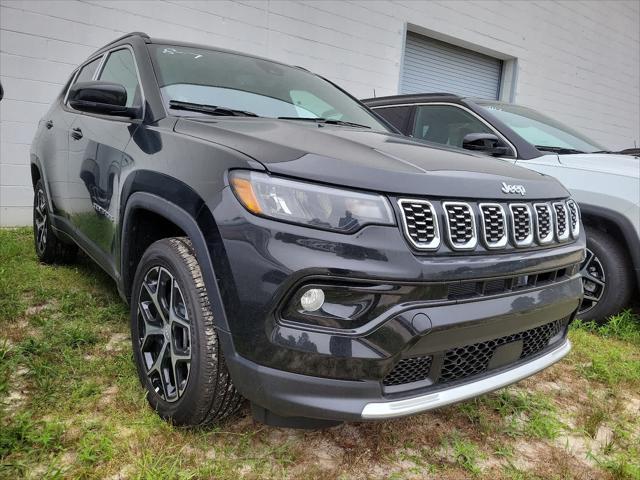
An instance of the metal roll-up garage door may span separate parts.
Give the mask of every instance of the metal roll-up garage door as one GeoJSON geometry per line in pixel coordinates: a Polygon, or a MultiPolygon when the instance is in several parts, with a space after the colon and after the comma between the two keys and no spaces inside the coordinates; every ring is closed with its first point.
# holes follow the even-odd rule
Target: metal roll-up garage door
{"type": "Polygon", "coordinates": [[[400,93],[404,94],[415,93],[443,92],[490,99],[497,99],[499,94],[502,66],[501,60],[450,44],[407,31],[406,46],[401,78],[400,93]]]}

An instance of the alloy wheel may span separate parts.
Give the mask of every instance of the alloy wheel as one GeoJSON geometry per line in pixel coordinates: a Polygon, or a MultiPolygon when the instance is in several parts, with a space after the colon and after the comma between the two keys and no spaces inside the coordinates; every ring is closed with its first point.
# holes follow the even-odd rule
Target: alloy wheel
{"type": "Polygon", "coordinates": [[[191,327],[184,297],[174,276],[164,267],[157,266],[148,270],[144,277],[138,300],[138,331],[139,347],[145,372],[156,393],[166,402],[176,402],[182,395],[187,385],[192,357],[191,340],[191,327]]]}
{"type": "Polygon", "coordinates": [[[34,205],[36,236],[36,246],[40,254],[45,251],[47,239],[47,208],[45,196],[43,190],[39,189],[36,194],[34,205]]]}
{"type": "Polygon", "coordinates": [[[606,286],[606,282],[604,270],[602,264],[596,255],[591,250],[586,249],[586,257],[581,266],[580,273],[582,277],[584,292],[584,297],[581,305],[578,314],[583,314],[589,311],[595,307],[601,299],[604,293],[606,286]]]}

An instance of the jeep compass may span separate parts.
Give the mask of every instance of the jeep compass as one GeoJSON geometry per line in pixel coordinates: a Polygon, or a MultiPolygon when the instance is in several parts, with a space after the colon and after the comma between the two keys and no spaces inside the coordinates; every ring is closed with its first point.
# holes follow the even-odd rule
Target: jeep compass
{"type": "Polygon", "coordinates": [[[530,376],[562,358],[570,349],[566,331],[583,298],[579,268],[586,245],[577,206],[562,185],[553,178],[497,160],[481,161],[478,156],[406,137],[333,83],[300,67],[210,47],[149,38],[135,32],[104,46],[79,66],[40,123],[30,152],[34,193],[34,236],[37,255],[43,263],[70,261],[79,247],[113,277],[123,298],[131,305],[131,336],[135,363],[150,403],[162,417],[181,425],[208,425],[232,414],[246,397],[256,418],[271,425],[322,426],[341,421],[383,419],[413,414],[483,394],[530,376]]]}

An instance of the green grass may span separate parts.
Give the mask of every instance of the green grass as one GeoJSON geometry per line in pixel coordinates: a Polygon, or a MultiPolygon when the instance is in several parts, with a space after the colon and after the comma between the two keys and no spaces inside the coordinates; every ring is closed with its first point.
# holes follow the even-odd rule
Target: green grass
{"type": "Polygon", "coordinates": [[[599,326],[593,323],[585,323],[578,320],[572,325],[571,337],[574,342],[574,355],[580,359],[578,366],[579,370],[586,378],[600,382],[613,388],[623,386],[639,389],[640,385],[640,344],[640,319],[628,310],[618,316],[614,317],[605,326],[599,326]]]}
{"type": "Polygon", "coordinates": [[[31,229],[0,230],[0,478],[103,478],[162,479],[313,478],[469,478],[512,479],[581,478],[640,479],[640,421],[628,405],[640,399],[640,320],[631,310],[614,317],[605,327],[576,321],[569,331],[575,350],[559,365],[521,384],[431,413],[394,421],[345,425],[325,431],[294,431],[268,427],[252,422],[247,407],[233,420],[210,429],[179,429],[161,420],[148,406],[132,361],[127,310],[110,278],[84,256],[70,266],[39,265],[33,251],[31,229]],[[592,446],[587,459],[579,458],[564,447],[568,435],[579,437],[592,446]],[[521,446],[530,444],[541,450],[527,464],[521,463],[521,446]],[[612,432],[610,441],[599,445],[596,440],[605,428],[612,432]],[[557,392],[539,387],[543,383],[564,382],[557,392]]]}
{"type": "Polygon", "coordinates": [[[450,441],[450,446],[456,464],[476,476],[480,474],[481,470],[478,466],[478,462],[483,459],[486,458],[479,447],[474,443],[468,440],[455,435],[450,441]]]}

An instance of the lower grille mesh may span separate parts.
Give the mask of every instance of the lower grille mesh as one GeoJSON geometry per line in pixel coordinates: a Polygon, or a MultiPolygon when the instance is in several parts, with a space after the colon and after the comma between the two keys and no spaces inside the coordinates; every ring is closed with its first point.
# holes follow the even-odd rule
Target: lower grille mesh
{"type": "MultiPolygon", "coordinates": [[[[565,318],[525,331],[486,341],[447,350],[444,354],[442,368],[435,384],[441,384],[463,379],[486,372],[489,368],[489,363],[495,351],[499,346],[518,341],[523,341],[523,348],[519,359],[524,360],[544,350],[549,345],[549,340],[562,331],[568,319],[565,318]]],[[[433,356],[422,356],[402,359],[383,380],[384,386],[396,386],[428,379],[433,361],[433,356]]]]}
{"type": "Polygon", "coordinates": [[[386,386],[400,385],[403,384],[423,380],[427,378],[432,364],[432,356],[427,356],[425,357],[418,357],[403,359],[395,366],[391,373],[384,378],[383,383],[386,386]]]}
{"type": "Polygon", "coordinates": [[[542,350],[547,346],[550,339],[561,330],[564,320],[558,320],[529,330],[491,340],[449,350],[446,352],[439,382],[443,383],[457,380],[485,372],[496,348],[502,345],[519,340],[523,340],[523,349],[520,359],[527,358],[542,350]]]}

